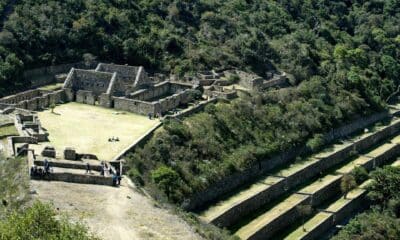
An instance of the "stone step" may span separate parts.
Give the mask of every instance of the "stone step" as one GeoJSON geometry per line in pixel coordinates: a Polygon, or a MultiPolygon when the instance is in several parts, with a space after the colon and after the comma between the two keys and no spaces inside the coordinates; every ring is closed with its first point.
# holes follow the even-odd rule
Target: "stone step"
{"type": "MultiPolygon", "coordinates": [[[[102,166],[100,162],[96,160],[73,161],[67,160],[58,160],[48,159],[48,161],[51,167],[65,168],[76,169],[86,169],[86,163],[89,163],[92,170],[100,172],[102,168],[102,166]]],[[[42,159],[37,159],[33,162],[38,166],[44,166],[44,160],[42,159]]]]}
{"type": "Polygon", "coordinates": [[[113,186],[113,181],[111,176],[101,176],[99,171],[91,171],[90,173],[86,173],[86,171],[81,169],[76,169],[64,168],[52,167],[50,173],[42,177],[38,176],[31,176],[31,178],[36,180],[59,181],[85,184],[106,185],[113,186]]]}
{"type": "MultiPolygon", "coordinates": [[[[309,197],[302,202],[300,202],[285,206],[289,209],[294,209],[304,203],[312,205],[314,207],[318,206],[329,199],[340,194],[340,182],[343,175],[340,174],[349,174],[356,166],[361,166],[369,170],[382,165],[387,161],[400,153],[400,145],[389,143],[378,147],[364,155],[371,156],[371,157],[360,156],[337,170],[340,175],[328,175],[321,179],[316,181],[302,189],[299,192],[292,195],[296,195],[300,193],[308,196],[309,197]]],[[[279,204],[241,228],[236,234],[242,239],[272,239],[274,234],[287,227],[299,220],[300,216],[296,211],[287,212],[280,214],[275,214],[282,207],[279,204]]]]}
{"type": "MultiPolygon", "coordinates": [[[[337,224],[351,216],[357,210],[361,207],[365,207],[367,206],[362,206],[362,202],[357,197],[355,200],[353,196],[355,192],[357,196],[365,196],[366,192],[364,189],[372,180],[368,180],[358,187],[360,188],[354,190],[349,193],[346,199],[341,198],[330,205],[327,208],[316,214],[309,220],[304,224],[305,232],[303,226],[299,227],[287,236],[284,238],[287,240],[308,240],[319,239],[323,234],[327,232],[337,224]]],[[[390,165],[396,167],[400,166],[400,159],[398,159],[390,165]]]]}
{"type": "Polygon", "coordinates": [[[322,172],[345,161],[350,155],[367,149],[398,132],[400,128],[400,119],[394,119],[389,125],[378,127],[373,131],[352,138],[339,144],[335,144],[327,148],[322,152],[312,156],[305,161],[291,165],[283,170],[275,172],[272,176],[268,176],[244,189],[237,192],[233,195],[221,200],[204,211],[199,214],[200,218],[221,227],[229,227],[235,224],[241,219],[250,213],[255,211],[262,206],[283,195],[284,193],[306,181],[318,176],[322,172]]]}

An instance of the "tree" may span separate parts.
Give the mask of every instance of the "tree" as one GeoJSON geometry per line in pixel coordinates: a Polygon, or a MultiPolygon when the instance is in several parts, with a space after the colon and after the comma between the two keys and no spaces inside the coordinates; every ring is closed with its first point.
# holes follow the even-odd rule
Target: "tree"
{"type": "Polygon", "coordinates": [[[96,240],[97,238],[89,234],[87,228],[80,224],[72,224],[69,219],[63,218],[59,219],[55,211],[48,205],[43,204],[39,202],[35,202],[32,206],[20,212],[16,211],[6,216],[6,218],[0,220],[0,239],[24,239],[28,240],[43,239],[69,239],[92,240],[96,240]]]}
{"type": "Polygon", "coordinates": [[[305,220],[307,216],[311,214],[313,210],[311,205],[309,204],[305,204],[307,205],[300,205],[296,207],[296,209],[299,215],[301,216],[302,220],[302,227],[304,232],[306,232],[307,231],[305,227],[305,220]]]}
{"type": "Polygon", "coordinates": [[[348,192],[349,192],[357,186],[354,176],[350,174],[345,174],[341,179],[341,183],[340,188],[341,186],[341,191],[342,191],[344,195],[344,199],[348,198],[347,197],[348,192]]]}
{"type": "Polygon", "coordinates": [[[391,199],[400,199],[400,168],[391,166],[387,166],[382,169],[380,168],[375,171],[371,173],[372,183],[368,187],[369,192],[368,194],[369,198],[377,204],[381,205],[382,207],[386,207],[391,199]]]}
{"type": "Polygon", "coordinates": [[[151,176],[154,182],[155,183],[156,183],[159,188],[165,192],[168,198],[170,198],[171,194],[171,193],[175,187],[179,185],[179,182],[180,178],[177,172],[172,169],[172,168],[165,166],[161,166],[151,173],[151,176]]]}

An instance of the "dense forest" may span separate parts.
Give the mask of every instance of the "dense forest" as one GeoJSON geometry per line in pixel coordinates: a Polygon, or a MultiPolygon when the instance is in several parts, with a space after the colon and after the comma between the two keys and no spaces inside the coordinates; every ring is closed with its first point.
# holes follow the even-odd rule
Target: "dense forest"
{"type": "Polygon", "coordinates": [[[398,91],[400,68],[400,2],[396,0],[341,0],[337,1],[321,0],[281,0],[277,1],[249,0],[136,0],[19,0],[13,12],[4,23],[4,28],[0,35],[0,96],[23,87],[22,71],[31,68],[81,60],[89,57],[110,62],[143,65],[148,69],[182,75],[205,69],[235,67],[264,76],[269,69],[276,68],[289,73],[293,87],[274,91],[254,93],[231,103],[222,102],[207,107],[206,111],[189,118],[183,122],[173,121],[166,122],[163,129],[145,146],[130,157],[131,175],[138,184],[154,185],[163,191],[172,202],[181,203],[186,197],[211,185],[215,181],[236,171],[242,171],[256,162],[293,147],[306,144],[313,150],[323,145],[321,134],[332,128],[357,117],[385,109],[392,95],[398,91]]]}
{"type": "MultiPolygon", "coordinates": [[[[320,135],[332,128],[359,116],[384,109],[389,98],[397,89],[400,70],[399,58],[400,34],[400,5],[395,1],[226,1],[213,1],[215,7],[201,14],[199,31],[195,35],[199,42],[196,47],[199,52],[206,41],[211,48],[215,42],[220,47],[209,52],[214,54],[220,52],[229,53],[231,57],[221,59],[241,59],[233,64],[261,73],[256,69],[267,69],[271,63],[292,75],[292,83],[297,83],[295,87],[266,92],[255,93],[247,98],[242,98],[231,103],[220,103],[208,106],[205,111],[181,122],[177,121],[168,121],[160,132],[143,148],[138,150],[130,159],[130,163],[133,168],[131,175],[138,183],[155,184],[166,193],[173,202],[182,203],[187,196],[202,190],[224,177],[238,171],[242,171],[258,162],[280,152],[306,143],[313,150],[324,144],[320,135]],[[228,36],[220,31],[228,28],[228,36]],[[207,36],[209,41],[201,40],[207,36]]],[[[213,62],[214,66],[222,66],[227,63],[213,61],[213,55],[209,55],[206,62],[213,62]]],[[[189,61],[195,61],[196,55],[188,55],[189,61]]],[[[194,7],[208,1],[188,4],[194,7]]],[[[181,29],[186,25],[182,23],[185,19],[180,19],[181,29]]],[[[203,66],[201,61],[192,66],[203,66]]],[[[187,57],[184,53],[181,57],[187,57]]]]}

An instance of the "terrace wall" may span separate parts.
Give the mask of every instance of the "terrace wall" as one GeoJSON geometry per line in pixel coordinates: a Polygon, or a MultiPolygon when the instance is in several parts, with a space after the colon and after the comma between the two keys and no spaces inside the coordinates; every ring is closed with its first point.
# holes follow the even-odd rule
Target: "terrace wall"
{"type": "MultiPolygon", "coordinates": [[[[273,157],[269,159],[264,160],[257,164],[242,172],[237,172],[215,183],[207,189],[192,196],[183,202],[182,207],[187,210],[193,210],[203,206],[207,203],[213,201],[219,197],[254,179],[254,177],[260,176],[277,167],[289,163],[299,155],[306,153],[311,151],[305,146],[300,146],[302,147],[295,148],[273,157]]],[[[361,118],[351,123],[333,130],[326,134],[325,137],[327,143],[331,142],[335,139],[347,136],[361,130],[375,122],[382,120],[390,116],[388,112],[382,112],[366,117],[361,118]]],[[[365,147],[369,145],[372,146],[386,136],[391,132],[396,131],[400,128],[400,124],[395,125],[385,130],[381,133],[373,137],[371,136],[369,140],[365,140],[358,144],[365,147]]],[[[348,148],[332,156],[331,159],[326,159],[320,163],[318,167],[313,170],[319,173],[318,169],[322,167],[332,166],[338,162],[343,156],[353,150],[353,148],[348,148]]],[[[296,184],[304,180],[301,175],[294,176],[287,184],[296,184]]],[[[306,175],[311,174],[311,172],[305,172],[306,175]]]]}

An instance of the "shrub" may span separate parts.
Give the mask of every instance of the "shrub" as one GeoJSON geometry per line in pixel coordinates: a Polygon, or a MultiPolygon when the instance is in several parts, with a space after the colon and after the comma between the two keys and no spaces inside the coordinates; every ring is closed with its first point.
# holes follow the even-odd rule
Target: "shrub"
{"type": "Polygon", "coordinates": [[[324,136],[321,134],[316,134],[312,137],[314,138],[309,139],[306,144],[313,152],[315,152],[319,150],[323,147],[325,143],[324,136]]]}
{"type": "Polygon", "coordinates": [[[163,166],[159,167],[155,170],[151,172],[151,177],[154,183],[166,194],[169,199],[171,196],[172,191],[178,186],[179,186],[180,177],[177,172],[172,169],[172,168],[166,166],[163,166]]]}
{"type": "Polygon", "coordinates": [[[98,239],[95,237],[90,235],[85,227],[80,224],[74,224],[65,218],[59,220],[54,210],[48,205],[43,204],[39,202],[36,202],[30,207],[20,212],[14,212],[8,215],[6,219],[0,222],[0,239],[22,239],[26,240],[45,239],[68,239],[91,240],[98,239]]]}
{"type": "Polygon", "coordinates": [[[368,173],[364,167],[359,166],[352,170],[351,174],[353,175],[357,184],[360,184],[365,181],[369,178],[368,173]]]}

